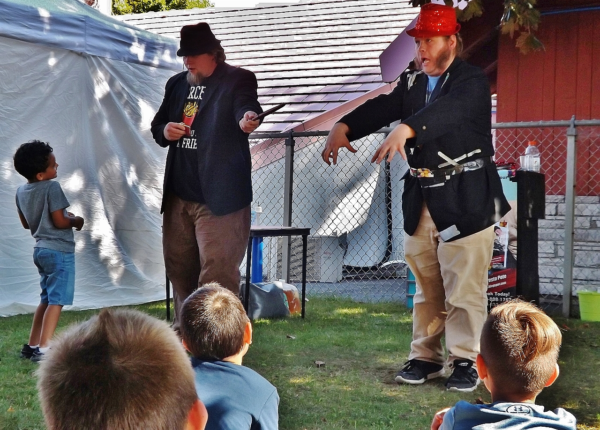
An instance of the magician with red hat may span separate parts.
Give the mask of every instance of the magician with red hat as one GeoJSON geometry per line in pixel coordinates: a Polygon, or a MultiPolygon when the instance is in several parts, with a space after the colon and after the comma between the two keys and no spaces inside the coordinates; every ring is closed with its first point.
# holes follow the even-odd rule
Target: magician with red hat
{"type": "Polygon", "coordinates": [[[356,152],[349,142],[360,139],[395,121],[401,121],[386,138],[372,157],[372,162],[391,161],[397,153],[408,162],[409,170],[405,176],[402,205],[405,235],[405,258],[415,277],[417,286],[413,311],[413,339],[408,360],[394,378],[398,383],[421,384],[430,379],[444,376],[446,363],[452,372],[446,382],[447,390],[472,392],[479,382],[475,368],[481,330],[487,315],[487,276],[493,248],[494,236],[493,226],[509,209],[493,159],[494,152],[491,130],[491,97],[489,83],[483,71],[461,60],[462,42],[454,8],[448,6],[430,3],[422,7],[415,26],[406,32],[415,39],[417,70],[407,70],[400,77],[393,92],[370,100],[340,119],[330,131],[322,157],[327,164],[336,163],[340,148],[356,152]],[[448,357],[445,358],[441,340],[444,333],[448,357]]]}
{"type": "Polygon", "coordinates": [[[257,95],[257,79],[251,71],[227,65],[223,48],[207,23],[201,23],[182,27],[178,55],[182,57],[187,70],[172,77],[167,82],[163,101],[151,124],[151,131],[156,142],[162,147],[168,148],[161,211],[163,215],[163,251],[167,276],[173,285],[175,306],[174,330],[178,329],[183,301],[199,286],[211,282],[217,282],[238,295],[240,279],[239,267],[244,257],[250,230],[250,205],[252,200],[251,163],[248,135],[260,125],[260,121],[253,119],[262,112],[257,95]]]}

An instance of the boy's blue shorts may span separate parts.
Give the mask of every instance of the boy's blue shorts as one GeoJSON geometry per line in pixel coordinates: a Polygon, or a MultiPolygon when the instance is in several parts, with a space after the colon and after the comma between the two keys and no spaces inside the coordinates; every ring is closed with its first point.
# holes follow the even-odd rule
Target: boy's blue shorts
{"type": "Polygon", "coordinates": [[[40,274],[40,284],[42,291],[40,295],[41,299],[40,302],[52,305],[72,305],[74,295],[75,273],[75,261],[73,252],[63,252],[45,248],[34,248],[34,253],[33,258],[40,274]]]}

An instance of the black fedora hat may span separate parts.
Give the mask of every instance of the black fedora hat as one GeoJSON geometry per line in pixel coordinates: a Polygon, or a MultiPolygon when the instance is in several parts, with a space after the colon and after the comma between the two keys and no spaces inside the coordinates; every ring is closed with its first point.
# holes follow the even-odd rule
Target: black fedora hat
{"type": "Polygon", "coordinates": [[[180,32],[180,48],[177,52],[177,56],[189,56],[205,54],[220,46],[220,41],[216,39],[208,24],[204,22],[197,23],[199,24],[183,26],[180,32]]]}

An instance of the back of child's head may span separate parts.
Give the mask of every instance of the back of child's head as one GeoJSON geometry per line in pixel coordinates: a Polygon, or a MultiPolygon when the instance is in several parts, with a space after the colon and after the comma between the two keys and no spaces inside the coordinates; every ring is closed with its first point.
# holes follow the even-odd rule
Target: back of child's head
{"type": "Polygon", "coordinates": [[[53,430],[72,429],[149,429],[156,430],[185,429],[188,414],[197,400],[193,371],[189,359],[178,338],[166,323],[140,312],[131,310],[102,310],[100,314],[83,323],[71,327],[59,335],[41,363],[38,373],[38,388],[42,407],[48,428],[53,430]]]}
{"type": "Polygon", "coordinates": [[[189,351],[197,358],[221,360],[239,353],[244,345],[244,331],[249,320],[239,298],[230,291],[213,282],[205,285],[197,290],[186,299],[182,308],[181,321],[181,331],[182,337],[189,351]]]}
{"type": "Polygon", "coordinates": [[[497,306],[492,309],[484,325],[481,337],[481,354],[487,368],[488,373],[495,382],[501,384],[505,392],[527,395],[539,393],[543,389],[555,370],[562,338],[561,332],[555,322],[541,310],[532,304],[519,300],[513,300],[497,306]]]}
{"type": "Polygon", "coordinates": [[[17,172],[29,180],[35,178],[38,173],[43,172],[47,169],[49,156],[53,151],[52,147],[47,143],[35,140],[22,144],[17,150],[13,158],[15,168],[17,172]]]}

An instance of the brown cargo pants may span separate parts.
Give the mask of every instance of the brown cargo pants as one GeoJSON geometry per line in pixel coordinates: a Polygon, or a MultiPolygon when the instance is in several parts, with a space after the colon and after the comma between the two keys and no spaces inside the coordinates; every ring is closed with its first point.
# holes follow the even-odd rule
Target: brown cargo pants
{"type": "Polygon", "coordinates": [[[200,286],[210,282],[217,282],[237,295],[239,294],[240,276],[239,268],[244,258],[250,231],[250,206],[230,214],[219,216],[214,215],[206,204],[185,201],[170,193],[166,197],[163,219],[163,250],[166,272],[172,284],[175,309],[174,329],[179,330],[179,319],[183,303],[188,296],[200,286]]]}

